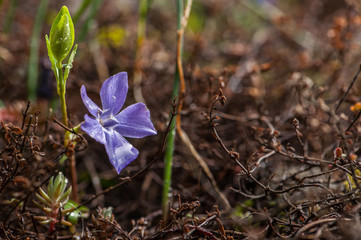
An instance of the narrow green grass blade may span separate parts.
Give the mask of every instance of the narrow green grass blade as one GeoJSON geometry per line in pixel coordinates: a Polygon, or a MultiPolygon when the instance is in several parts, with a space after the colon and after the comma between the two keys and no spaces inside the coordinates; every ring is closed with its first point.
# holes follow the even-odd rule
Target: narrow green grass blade
{"type": "MultiPolygon", "coordinates": [[[[10,6],[7,13],[4,26],[4,33],[8,34],[9,33],[10,33],[11,28],[13,20],[16,7],[18,3],[18,0],[12,0],[10,4],[10,6]]],[[[1,6],[2,2],[2,0],[0,3],[1,6]]]]}
{"type": "Polygon", "coordinates": [[[95,18],[98,11],[101,5],[102,1],[103,0],[92,0],[92,3],[90,7],[90,11],[88,16],[83,25],[78,38],[78,41],[81,42],[84,40],[88,32],[91,25],[95,18]]]}
{"type": "MultiPolygon", "coordinates": [[[[165,164],[164,169],[164,182],[162,196],[162,200],[163,220],[167,219],[168,213],[169,195],[170,193],[172,173],[172,165],[175,137],[176,135],[175,122],[176,119],[174,117],[171,126],[172,129],[167,138],[165,153],[164,164],[165,164]]],[[[178,68],[176,63],[175,74],[173,89],[173,99],[179,97],[179,84],[180,78],[178,68]]],[[[183,14],[183,0],[176,0],[177,4],[177,29],[180,30],[181,28],[181,22],[183,14]]],[[[181,47],[181,56],[182,54],[183,44],[183,40],[182,38],[181,47]]]]}
{"type": "Polygon", "coordinates": [[[28,87],[28,98],[32,101],[36,101],[37,82],[39,73],[38,73],[39,51],[39,46],[40,42],[39,42],[41,31],[42,26],[44,21],[46,11],[48,6],[49,0],[41,0],[38,9],[34,24],[31,40],[30,47],[30,52],[28,70],[28,83],[27,81],[28,87]]]}
{"type": "Polygon", "coordinates": [[[86,9],[87,9],[91,2],[91,0],[83,0],[81,4],[74,15],[72,19],[73,19],[74,26],[76,24],[86,9]]]}

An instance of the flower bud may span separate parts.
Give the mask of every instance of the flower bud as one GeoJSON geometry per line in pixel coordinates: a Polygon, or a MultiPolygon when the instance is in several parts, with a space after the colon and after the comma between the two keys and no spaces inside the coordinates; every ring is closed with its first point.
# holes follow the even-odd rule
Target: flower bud
{"type": "Polygon", "coordinates": [[[341,158],[342,154],[342,149],[339,147],[337,147],[334,151],[334,157],[337,158],[341,158]]]}
{"type": "Polygon", "coordinates": [[[59,12],[57,16],[54,21],[50,31],[50,36],[49,38],[51,51],[55,59],[60,63],[70,52],[74,42],[74,26],[69,12],[66,6],[63,6],[59,12]]]}

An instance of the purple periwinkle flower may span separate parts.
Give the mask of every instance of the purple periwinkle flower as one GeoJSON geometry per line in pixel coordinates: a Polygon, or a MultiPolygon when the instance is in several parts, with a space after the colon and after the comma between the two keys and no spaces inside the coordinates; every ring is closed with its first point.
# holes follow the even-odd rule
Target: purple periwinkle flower
{"type": "Polygon", "coordinates": [[[157,133],[150,119],[150,113],[144,103],[137,103],[129,106],[121,111],[127,95],[128,89],[128,78],[126,72],[121,72],[105,80],[100,91],[100,96],[102,105],[102,109],[97,106],[87,95],[85,86],[83,85],[80,90],[82,99],[85,105],[92,116],[85,114],[84,119],[84,123],[80,125],[82,130],[101,144],[105,145],[106,151],[112,164],[118,173],[137,157],[139,153],[137,149],[132,146],[124,137],[136,138],[140,138],[151,135],[155,135],[157,133]]]}

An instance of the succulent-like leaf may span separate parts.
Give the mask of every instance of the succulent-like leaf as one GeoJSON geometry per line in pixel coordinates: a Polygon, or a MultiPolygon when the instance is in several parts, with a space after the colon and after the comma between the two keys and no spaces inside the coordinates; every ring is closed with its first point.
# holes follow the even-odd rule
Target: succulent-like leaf
{"type": "Polygon", "coordinates": [[[62,196],[66,188],[68,181],[69,180],[62,175],[62,180],[59,194],[60,198],[62,196]]]}
{"type": "Polygon", "coordinates": [[[49,181],[47,188],[48,192],[48,195],[50,199],[53,199],[54,191],[53,184],[54,186],[54,176],[52,176],[49,181]]]}
{"type": "Polygon", "coordinates": [[[37,221],[44,221],[48,219],[48,217],[44,216],[34,216],[34,219],[37,221]]]}
{"type": "Polygon", "coordinates": [[[54,189],[57,189],[58,188],[60,183],[62,183],[64,179],[63,180],[63,176],[62,172],[59,172],[55,179],[54,178],[53,186],[54,184],[54,189]]]}
{"type": "MultiPolygon", "coordinates": [[[[41,188],[39,188],[39,192],[41,197],[46,201],[44,202],[41,200],[44,204],[46,204],[50,206],[52,204],[52,200],[50,198],[46,192],[45,194],[45,191],[41,188]]],[[[39,196],[37,195],[40,195],[36,193],[36,194],[39,199],[40,200],[39,196]]]]}
{"type": "Polygon", "coordinates": [[[47,214],[51,213],[52,211],[52,210],[50,207],[46,207],[34,200],[33,201],[33,202],[36,206],[47,214]]]}
{"type": "Polygon", "coordinates": [[[50,223],[52,220],[51,219],[47,219],[49,220],[40,221],[40,225],[41,224],[45,225],[50,223]]]}
{"type": "Polygon", "coordinates": [[[70,193],[71,193],[72,189],[71,185],[66,192],[62,194],[58,200],[60,202],[66,203],[68,201],[70,193]]]}
{"type": "Polygon", "coordinates": [[[48,201],[40,195],[37,193],[35,194],[38,199],[39,200],[46,206],[51,207],[52,205],[52,203],[48,201]]]}
{"type": "Polygon", "coordinates": [[[66,189],[68,181],[61,172],[59,172],[59,173],[56,177],[52,176],[50,179],[47,187],[48,193],[46,193],[40,188],[39,193],[40,191],[40,195],[38,196],[39,200],[45,204],[46,205],[53,207],[58,206],[56,207],[62,206],[68,201],[68,197],[71,191],[71,186],[67,191],[66,189]]]}
{"type": "Polygon", "coordinates": [[[43,209],[42,210],[48,214],[53,213],[53,209],[48,207],[43,207],[43,209]]]}
{"type": "Polygon", "coordinates": [[[62,190],[66,185],[66,183],[63,174],[60,172],[56,178],[55,178],[53,187],[54,191],[54,194],[52,199],[56,202],[58,202],[59,197],[61,196],[61,192],[62,190]]]}
{"type": "Polygon", "coordinates": [[[61,220],[61,224],[62,224],[69,227],[73,225],[72,224],[71,222],[65,220],[61,220]]]}
{"type": "Polygon", "coordinates": [[[34,199],[33,202],[39,209],[43,210],[44,208],[45,207],[36,201],[34,199]]]}

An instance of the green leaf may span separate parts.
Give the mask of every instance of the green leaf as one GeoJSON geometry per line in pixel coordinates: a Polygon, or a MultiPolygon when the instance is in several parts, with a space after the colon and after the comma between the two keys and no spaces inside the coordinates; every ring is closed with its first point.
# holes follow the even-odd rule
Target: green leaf
{"type": "Polygon", "coordinates": [[[68,181],[61,172],[60,172],[56,178],[54,182],[54,187],[53,185],[54,190],[53,201],[54,199],[57,203],[58,201],[58,200],[62,194],[63,193],[68,181]]]}
{"type": "Polygon", "coordinates": [[[67,220],[73,224],[75,224],[77,223],[79,218],[82,217],[87,217],[89,212],[89,210],[87,207],[83,206],[82,206],[78,208],[79,204],[73,201],[69,200],[64,207],[64,210],[61,212],[66,215],[67,215],[67,220]]]}
{"type": "Polygon", "coordinates": [[[62,178],[61,179],[62,174],[60,172],[57,177],[55,179],[53,183],[53,188],[52,186],[53,192],[52,200],[53,198],[53,200],[57,198],[59,196],[60,188],[61,190],[62,178]]]}
{"type": "Polygon", "coordinates": [[[47,188],[48,191],[48,195],[50,199],[53,199],[54,194],[54,190],[55,190],[53,186],[54,184],[54,176],[52,176],[49,181],[47,188]]]}
{"type": "Polygon", "coordinates": [[[37,192],[36,194],[38,197],[40,201],[42,197],[42,200],[43,198],[45,202],[43,203],[46,204],[49,206],[52,204],[52,201],[42,188],[39,188],[39,190],[40,196],[37,192]]]}
{"type": "Polygon", "coordinates": [[[65,175],[60,176],[62,177],[60,189],[59,194],[59,196],[63,195],[64,192],[67,186],[68,180],[68,179],[63,176],[65,175]]]}
{"type": "Polygon", "coordinates": [[[76,224],[78,222],[78,218],[81,217],[81,211],[75,208],[79,205],[78,204],[72,201],[70,201],[64,206],[64,210],[63,212],[64,214],[67,210],[72,212],[68,213],[67,220],[73,224],[76,224]],[[77,210],[74,210],[75,209],[77,210]]]}
{"type": "Polygon", "coordinates": [[[60,202],[67,202],[69,198],[69,194],[71,193],[72,189],[72,187],[69,187],[69,188],[66,192],[62,194],[58,200],[60,202]]]}
{"type": "Polygon", "coordinates": [[[51,206],[53,204],[50,203],[45,199],[37,193],[36,192],[36,196],[38,199],[39,200],[45,205],[47,206],[51,206]]]}
{"type": "Polygon", "coordinates": [[[59,80],[59,73],[57,68],[56,67],[57,62],[53,55],[51,51],[50,42],[47,34],[45,37],[46,40],[46,44],[48,52],[49,59],[51,63],[51,69],[53,70],[57,81],[59,80]]]}
{"type": "Polygon", "coordinates": [[[34,200],[32,202],[40,209],[44,211],[44,209],[45,207],[41,204],[38,202],[34,200]]]}
{"type": "Polygon", "coordinates": [[[48,224],[53,220],[51,219],[47,219],[49,220],[41,221],[40,224],[44,225],[48,224]]]}
{"type": "Polygon", "coordinates": [[[68,221],[64,220],[61,220],[61,224],[65,226],[69,226],[68,227],[72,226],[72,223],[68,221]]]}
{"type": "MultiPolygon", "coordinates": [[[[78,45],[76,44],[73,49],[68,60],[68,64],[66,65],[64,73],[64,81],[66,81],[68,77],[70,70],[71,69],[73,65],[72,65],[77,49],[78,45]]],[[[65,86],[65,83],[64,84],[65,86]]]]}

